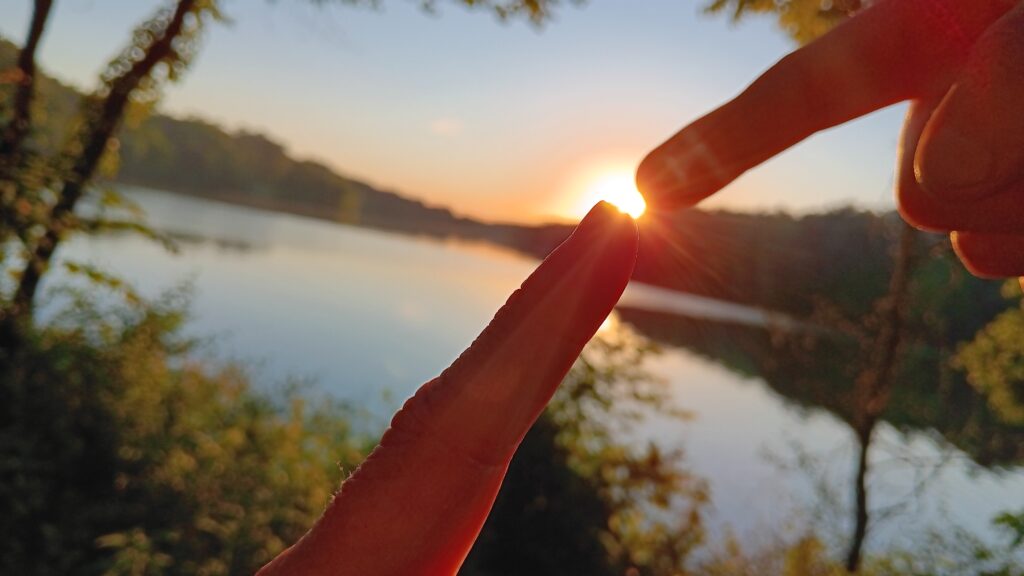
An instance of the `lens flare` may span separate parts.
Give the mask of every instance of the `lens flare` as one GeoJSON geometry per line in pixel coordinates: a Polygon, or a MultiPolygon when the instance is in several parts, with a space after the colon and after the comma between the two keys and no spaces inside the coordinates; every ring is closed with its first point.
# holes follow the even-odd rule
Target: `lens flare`
{"type": "Polygon", "coordinates": [[[606,201],[622,212],[627,214],[634,218],[640,217],[646,209],[646,202],[636,187],[632,174],[627,172],[607,174],[599,178],[588,186],[581,200],[580,213],[584,214],[595,204],[600,201],[606,201]]]}

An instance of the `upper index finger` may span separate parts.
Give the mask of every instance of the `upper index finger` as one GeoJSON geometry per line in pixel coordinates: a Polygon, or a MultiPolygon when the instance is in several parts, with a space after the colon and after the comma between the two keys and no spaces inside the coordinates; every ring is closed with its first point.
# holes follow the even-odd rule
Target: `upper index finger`
{"type": "Polygon", "coordinates": [[[697,202],[724,187],[742,173],[817,132],[897,102],[931,93],[936,87],[948,83],[983,30],[1011,7],[1012,0],[880,0],[826,35],[783,58],[733,100],[690,125],[648,155],[637,171],[637,185],[653,207],[669,208],[697,202]]]}

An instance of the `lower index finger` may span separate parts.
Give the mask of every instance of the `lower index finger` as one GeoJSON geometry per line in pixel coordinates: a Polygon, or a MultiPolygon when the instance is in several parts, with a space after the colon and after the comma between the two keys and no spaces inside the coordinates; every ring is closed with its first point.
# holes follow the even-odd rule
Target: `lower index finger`
{"type": "Polygon", "coordinates": [[[1012,0],[881,0],[814,42],[788,55],[765,73],[736,98],[687,127],[648,155],[637,171],[637,185],[653,208],[670,208],[695,203],[721,189],[744,172],[819,131],[837,125],[892,104],[933,92],[939,84],[948,83],[984,30],[1012,6],[1012,0]]]}
{"type": "Polygon", "coordinates": [[[396,415],[380,444],[344,485],[317,524],[300,541],[262,570],[261,575],[449,576],[456,573],[485,521],[514,451],[585,345],[617,302],[632,272],[638,244],[636,223],[603,202],[581,224],[575,233],[548,257],[512,297],[468,350],[441,376],[423,386],[396,415]]]}

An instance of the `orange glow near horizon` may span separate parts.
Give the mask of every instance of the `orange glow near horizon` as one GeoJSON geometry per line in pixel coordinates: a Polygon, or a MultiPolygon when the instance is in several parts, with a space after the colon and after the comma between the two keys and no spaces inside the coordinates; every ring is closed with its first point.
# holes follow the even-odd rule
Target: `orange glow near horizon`
{"type": "Polygon", "coordinates": [[[611,204],[624,213],[636,218],[642,215],[646,209],[646,202],[636,187],[632,172],[624,171],[603,173],[586,186],[577,206],[576,212],[581,217],[587,213],[598,201],[605,201],[611,204]]]}

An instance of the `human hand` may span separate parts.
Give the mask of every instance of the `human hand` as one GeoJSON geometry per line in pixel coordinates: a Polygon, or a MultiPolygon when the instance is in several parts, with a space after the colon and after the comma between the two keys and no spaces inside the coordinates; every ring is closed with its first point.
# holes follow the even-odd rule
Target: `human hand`
{"type": "Polygon", "coordinates": [[[632,219],[603,202],[594,207],[572,235],[546,259],[511,297],[467,351],[437,378],[422,386],[394,417],[379,446],[346,481],[313,529],[259,572],[261,576],[301,575],[416,576],[453,575],[458,571],[488,515],[515,450],[587,343],[616,304],[631,274],[637,253],[637,229],[632,219]]]}
{"type": "Polygon", "coordinates": [[[949,232],[962,263],[977,276],[1024,276],[1024,4],[1014,0],[880,0],[823,37],[785,57],[735,99],[688,126],[647,156],[637,172],[637,183],[653,210],[698,203],[753,167],[819,131],[901,101],[912,101],[903,129],[898,157],[897,196],[900,213],[908,223],[926,230],[949,232]]]}

